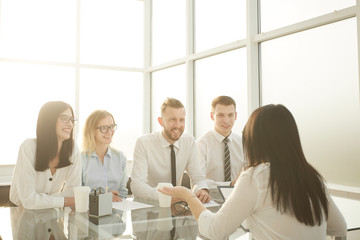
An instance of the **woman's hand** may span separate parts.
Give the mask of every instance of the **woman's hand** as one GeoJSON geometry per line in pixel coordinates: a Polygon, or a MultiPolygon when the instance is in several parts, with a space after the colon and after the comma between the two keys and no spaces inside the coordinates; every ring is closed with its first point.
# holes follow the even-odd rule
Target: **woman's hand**
{"type": "Polygon", "coordinates": [[[181,199],[179,200],[186,201],[193,196],[193,193],[187,188],[181,186],[178,186],[174,187],[162,187],[158,189],[158,191],[165,194],[170,196],[174,198],[181,199]]]}
{"type": "Polygon", "coordinates": [[[74,197],[64,197],[64,207],[71,207],[75,206],[75,201],[74,197]]]}
{"type": "Polygon", "coordinates": [[[117,191],[111,191],[112,195],[113,193],[112,197],[112,201],[115,202],[121,202],[122,200],[119,196],[119,192],[117,191]]]}
{"type": "Polygon", "coordinates": [[[187,202],[193,215],[194,215],[196,219],[198,219],[201,213],[206,210],[206,209],[199,199],[187,188],[181,186],[178,186],[174,187],[163,187],[158,189],[160,192],[173,197],[178,198],[182,200],[187,202]]]}

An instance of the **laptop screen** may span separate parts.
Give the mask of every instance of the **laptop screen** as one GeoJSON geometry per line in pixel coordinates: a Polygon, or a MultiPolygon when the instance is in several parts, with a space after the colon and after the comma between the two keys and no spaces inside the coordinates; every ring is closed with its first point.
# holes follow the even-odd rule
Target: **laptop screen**
{"type": "Polygon", "coordinates": [[[224,201],[229,197],[234,188],[234,186],[217,186],[218,189],[224,201]]]}

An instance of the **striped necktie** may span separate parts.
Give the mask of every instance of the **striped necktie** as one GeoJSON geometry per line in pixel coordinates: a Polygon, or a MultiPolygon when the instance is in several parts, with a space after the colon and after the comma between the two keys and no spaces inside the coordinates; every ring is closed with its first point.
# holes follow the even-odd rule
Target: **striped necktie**
{"type": "Polygon", "coordinates": [[[228,143],[229,139],[227,137],[223,140],[224,144],[224,173],[225,181],[231,181],[231,171],[230,156],[230,152],[228,147],[228,143]]]}

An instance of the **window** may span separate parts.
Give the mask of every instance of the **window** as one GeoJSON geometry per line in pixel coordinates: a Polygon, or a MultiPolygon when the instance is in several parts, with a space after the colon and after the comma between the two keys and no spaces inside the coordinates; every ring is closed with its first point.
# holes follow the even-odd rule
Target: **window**
{"type": "Polygon", "coordinates": [[[0,164],[15,164],[17,159],[18,151],[21,144],[26,138],[36,138],[36,131],[37,119],[40,108],[48,101],[60,100],[69,103],[74,109],[75,101],[75,73],[73,68],[53,66],[12,63],[8,63],[0,62],[0,97],[2,116],[0,119],[1,126],[3,126],[2,132],[3,136],[0,140],[0,144],[5,148],[0,158],[0,164]]]}
{"type": "Polygon", "coordinates": [[[270,41],[262,44],[262,104],[280,103],[286,106],[293,113],[298,125],[304,151],[308,161],[316,167],[328,182],[336,183],[345,185],[349,183],[358,181],[358,174],[360,154],[358,145],[360,137],[359,87],[357,58],[356,23],[355,19],[348,19],[340,22],[270,41]],[[349,168],[344,166],[353,166],[349,168]]]}
{"type": "Polygon", "coordinates": [[[36,124],[39,111],[43,104],[49,101],[60,100],[67,102],[71,105],[80,121],[76,124],[75,132],[80,148],[83,125],[89,113],[97,108],[106,109],[113,114],[117,122],[121,123],[114,137],[113,146],[125,153],[128,159],[132,159],[133,146],[136,137],[142,134],[143,118],[143,31],[143,2],[130,0],[117,1],[113,0],[103,1],[92,0],[86,1],[78,1],[64,0],[60,1],[32,0],[28,1],[12,0],[1,0],[0,14],[0,102],[3,113],[0,123],[4,127],[3,131],[4,137],[0,139],[0,144],[7,149],[0,158],[0,165],[7,164],[15,164],[20,144],[27,138],[36,138],[36,124]],[[76,2],[80,2],[80,10],[76,2]]]}
{"type": "Polygon", "coordinates": [[[196,128],[195,132],[196,137],[200,137],[210,130],[214,128],[214,124],[210,117],[211,107],[211,103],[214,98],[223,95],[227,95],[233,98],[237,105],[237,119],[232,131],[240,135],[248,117],[247,114],[247,91],[246,68],[246,48],[237,50],[221,54],[196,61],[195,110],[196,128]],[[229,64],[220,64],[226,62],[229,64]]]}
{"type": "MultiPolygon", "coordinates": [[[[165,99],[169,97],[178,99],[182,102],[186,110],[186,84],[185,65],[182,65],[170,68],[157,72],[153,72],[152,83],[152,109],[151,113],[152,129],[154,131],[158,131],[162,129],[157,120],[161,113],[160,111],[161,105],[165,99]]],[[[186,120],[186,126],[188,123],[186,120]]]]}
{"type": "Polygon", "coordinates": [[[76,57],[76,2],[71,0],[54,1],[38,0],[25,1],[19,0],[1,0],[0,25],[1,32],[0,43],[0,57],[34,60],[65,62],[74,62],[76,57]]]}
{"type": "Polygon", "coordinates": [[[81,57],[80,62],[86,64],[93,64],[128,67],[142,67],[143,61],[143,2],[127,0],[127,1],[108,0],[104,1],[100,0],[87,0],[81,2],[80,49],[81,57]]]}
{"type": "Polygon", "coordinates": [[[186,10],[185,12],[186,1],[180,0],[153,0],[153,11],[152,18],[153,24],[152,31],[152,48],[153,50],[152,65],[156,65],[179,58],[185,57],[186,37],[185,26],[186,28],[186,10]]]}
{"type": "MultiPolygon", "coordinates": [[[[108,111],[113,115],[118,127],[113,137],[112,146],[121,151],[126,155],[128,159],[132,159],[134,146],[136,139],[142,134],[143,110],[143,95],[142,90],[143,82],[141,73],[124,72],[93,69],[85,69],[81,71],[80,87],[81,89],[79,109],[80,107],[79,122],[80,126],[83,127],[87,117],[95,110],[99,109],[108,111]]],[[[81,148],[83,128],[81,128],[79,136],[79,147],[81,148]]]]}
{"type": "Polygon", "coordinates": [[[195,0],[195,16],[196,48],[196,52],[199,52],[246,38],[246,1],[232,0],[195,0]]]}
{"type": "Polygon", "coordinates": [[[82,126],[89,113],[97,108],[103,108],[113,113],[119,126],[114,139],[114,146],[125,153],[131,161],[135,139],[142,134],[162,129],[156,120],[160,113],[160,106],[166,97],[177,98],[185,104],[187,115],[185,131],[198,137],[214,127],[209,115],[211,100],[220,95],[231,95],[237,103],[238,118],[233,131],[240,133],[250,113],[260,105],[271,103],[283,103],[293,112],[298,123],[303,144],[309,161],[323,174],[328,182],[359,187],[360,176],[355,170],[359,169],[360,152],[355,146],[360,140],[359,85],[358,64],[359,54],[358,1],[326,0],[313,1],[309,0],[294,1],[276,0],[272,1],[204,0],[154,0],[150,1],[122,0],[51,1],[41,0],[1,0],[0,17],[0,104],[4,114],[0,121],[5,135],[0,141],[7,149],[0,158],[0,164],[15,164],[19,145],[24,139],[35,136],[36,122],[39,109],[46,101],[58,99],[69,102],[74,108],[80,121],[76,128],[78,141],[81,145],[82,126]]]}
{"type": "Polygon", "coordinates": [[[266,32],[272,30],[312,18],[339,10],[355,5],[356,1],[354,0],[349,0],[345,1],[341,0],[319,0],[315,1],[309,0],[298,0],[294,1],[282,0],[278,0],[270,1],[262,0],[260,4],[261,4],[261,31],[266,32]]]}

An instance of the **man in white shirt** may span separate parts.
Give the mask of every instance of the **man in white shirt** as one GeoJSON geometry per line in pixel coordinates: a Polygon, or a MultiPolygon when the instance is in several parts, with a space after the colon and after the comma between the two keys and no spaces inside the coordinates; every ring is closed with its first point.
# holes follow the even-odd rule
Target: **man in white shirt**
{"type": "Polygon", "coordinates": [[[137,140],[134,151],[133,162],[131,177],[131,191],[135,197],[145,198],[158,200],[157,184],[161,182],[172,182],[172,173],[171,148],[175,149],[176,165],[174,168],[176,175],[173,180],[175,184],[180,186],[185,169],[190,178],[194,194],[204,203],[209,202],[211,198],[208,193],[208,187],[206,183],[205,176],[201,170],[195,141],[194,137],[183,132],[185,128],[185,109],[182,103],[178,99],[168,98],[163,103],[161,107],[161,117],[158,117],[158,121],[163,129],[161,132],[156,132],[144,135],[137,140]]]}
{"type": "Polygon", "coordinates": [[[237,118],[236,105],[235,101],[230,96],[219,96],[212,101],[212,105],[211,118],[214,122],[214,129],[197,139],[197,145],[201,166],[207,179],[212,180],[207,184],[212,188],[218,185],[233,185],[244,164],[244,160],[242,144],[242,136],[232,132],[232,129],[237,118]],[[226,156],[230,159],[228,179],[225,179],[226,172],[225,161],[226,156]],[[225,154],[225,140],[229,151],[225,154]]]}

